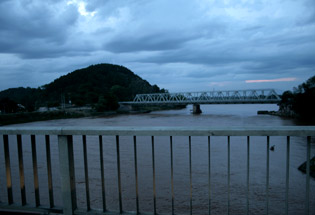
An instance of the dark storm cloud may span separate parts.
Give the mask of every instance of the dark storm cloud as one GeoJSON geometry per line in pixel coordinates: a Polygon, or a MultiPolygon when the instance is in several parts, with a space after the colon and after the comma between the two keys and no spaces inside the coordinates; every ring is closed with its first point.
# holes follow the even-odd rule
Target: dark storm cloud
{"type": "Polygon", "coordinates": [[[92,12],[96,10],[104,12],[107,11],[105,12],[111,11],[117,9],[117,7],[126,6],[140,5],[140,6],[148,3],[148,1],[146,0],[126,0],[122,1],[112,0],[89,0],[86,5],[86,10],[90,12],[92,12]]]}
{"type": "Polygon", "coordinates": [[[158,33],[146,35],[141,35],[137,37],[132,36],[128,37],[115,38],[115,39],[104,45],[105,50],[107,50],[116,53],[130,52],[147,51],[163,51],[180,49],[185,43],[190,40],[189,36],[182,35],[178,35],[174,33],[164,33],[160,32],[162,33],[158,33]]]}
{"type": "Polygon", "coordinates": [[[261,25],[255,25],[257,26],[252,26],[243,28],[244,31],[256,31],[260,30],[265,26],[261,25]]]}
{"type": "Polygon", "coordinates": [[[315,2],[311,0],[292,1],[288,0],[244,0],[240,1],[224,0],[193,0],[189,1],[175,0],[155,0],[151,1],[139,0],[44,0],[1,0],[0,5],[0,73],[6,77],[1,79],[0,86],[16,86],[17,81],[13,79],[27,67],[27,72],[20,85],[32,85],[30,80],[42,73],[42,78],[38,83],[45,83],[44,78],[48,78],[46,83],[59,76],[75,69],[97,63],[116,63],[126,66],[152,83],[166,83],[162,87],[171,89],[175,86],[180,87],[180,82],[184,87],[190,83],[198,83],[197,87],[206,88],[210,82],[221,86],[220,82],[232,84],[234,80],[256,79],[264,76],[274,78],[295,77],[304,79],[314,74],[315,68],[315,2]]]}
{"type": "Polygon", "coordinates": [[[182,48],[184,48],[186,43],[194,41],[200,39],[210,39],[219,34],[223,34],[226,29],[226,25],[219,21],[215,22],[208,22],[201,24],[196,25],[193,30],[189,29],[185,29],[157,30],[153,30],[153,32],[149,32],[145,31],[141,33],[137,34],[129,33],[127,32],[121,36],[122,35],[118,35],[113,39],[104,45],[104,49],[111,52],[118,53],[132,52],[147,51],[162,51],[177,50],[181,51],[182,48]]]}
{"type": "Polygon", "coordinates": [[[109,42],[108,44],[104,45],[105,50],[116,53],[132,52],[145,51],[153,51],[168,50],[177,49],[183,46],[181,45],[187,40],[184,38],[173,38],[169,36],[161,35],[146,35],[148,36],[143,36],[136,38],[129,37],[123,38],[115,39],[109,42]]]}
{"type": "Polygon", "coordinates": [[[307,9],[308,7],[309,13],[304,14],[304,16],[300,17],[299,18],[296,23],[298,25],[311,25],[315,23],[315,1],[311,0],[305,0],[304,4],[307,9]]]}
{"type": "MultiPolygon", "coordinates": [[[[65,10],[60,9],[52,7],[45,1],[40,1],[36,2],[32,1],[8,1],[0,3],[0,24],[1,28],[0,35],[0,45],[1,49],[0,52],[5,53],[17,53],[22,56],[28,58],[41,56],[45,57],[50,55],[54,56],[56,51],[56,47],[61,47],[59,53],[60,55],[64,50],[61,45],[65,44],[68,39],[68,34],[72,25],[74,25],[78,17],[77,10],[73,7],[69,7],[65,10]]],[[[58,0],[53,3],[57,4],[58,0]]]]}
{"type": "MultiPolygon", "coordinates": [[[[153,62],[161,64],[166,63],[185,63],[208,65],[221,65],[241,63],[247,63],[249,62],[258,63],[261,65],[267,65],[275,67],[292,68],[300,66],[309,67],[314,67],[315,63],[313,55],[314,51],[313,50],[314,46],[310,46],[309,50],[305,49],[300,50],[296,49],[287,51],[285,50],[277,52],[255,53],[255,49],[251,52],[243,51],[240,50],[245,47],[240,45],[224,49],[225,48],[211,49],[211,47],[192,52],[187,49],[171,51],[167,51],[163,52],[151,57],[146,57],[142,61],[153,63],[153,62]]],[[[255,69],[255,67],[248,67],[248,69],[255,69]]]]}
{"type": "Polygon", "coordinates": [[[194,38],[195,40],[190,43],[188,41],[180,47],[174,50],[170,50],[142,59],[143,61],[153,63],[153,62],[161,64],[166,63],[185,63],[208,65],[216,65],[242,63],[246,64],[249,62],[277,67],[281,67],[285,69],[297,67],[305,67],[314,68],[315,40],[315,28],[311,28],[307,31],[298,28],[291,31],[279,29],[275,33],[273,27],[269,28],[262,25],[256,25],[241,29],[234,34],[228,34],[228,30],[221,31],[219,36],[211,37],[204,37],[194,38]],[[257,38],[256,34],[260,35],[257,38]]]}
{"type": "Polygon", "coordinates": [[[304,68],[311,69],[315,68],[315,63],[312,57],[310,56],[304,55],[306,56],[297,56],[293,57],[285,56],[280,56],[276,58],[267,58],[263,59],[260,61],[253,62],[252,64],[245,64],[245,65],[241,67],[243,69],[249,73],[264,74],[268,75],[269,74],[289,74],[293,75],[297,73],[294,69],[298,68],[302,69],[304,68]]]}
{"type": "Polygon", "coordinates": [[[269,37],[261,38],[258,40],[253,41],[254,43],[253,45],[261,46],[263,45],[267,45],[286,46],[294,46],[298,47],[305,44],[312,46],[314,46],[314,36],[313,32],[302,33],[302,34],[298,32],[295,32],[295,34],[287,34],[277,35],[269,37]]]}

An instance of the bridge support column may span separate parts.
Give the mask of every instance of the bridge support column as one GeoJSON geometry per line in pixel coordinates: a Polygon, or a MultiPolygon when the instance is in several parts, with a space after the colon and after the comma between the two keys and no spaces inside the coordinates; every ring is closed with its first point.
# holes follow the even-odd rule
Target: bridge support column
{"type": "Polygon", "coordinates": [[[193,114],[198,114],[202,113],[201,109],[200,108],[200,104],[193,104],[193,114]]]}

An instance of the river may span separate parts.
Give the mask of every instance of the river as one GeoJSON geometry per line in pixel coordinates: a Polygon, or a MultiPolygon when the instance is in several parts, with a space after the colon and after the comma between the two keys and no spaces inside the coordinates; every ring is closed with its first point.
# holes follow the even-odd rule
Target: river
{"type": "MultiPolygon", "coordinates": [[[[277,110],[278,106],[268,104],[260,105],[200,105],[203,113],[199,115],[191,114],[192,105],[180,110],[159,111],[143,114],[130,114],[105,117],[54,120],[21,124],[19,126],[133,126],[286,126],[304,124],[293,120],[269,115],[257,115],[257,110],[277,110]]],[[[222,214],[227,212],[227,137],[211,137],[211,208],[212,214],[222,214]]],[[[266,197],[265,193],[266,173],[266,137],[251,137],[250,154],[250,197],[249,204],[250,214],[265,214],[266,197]]],[[[192,137],[192,184],[193,214],[206,214],[208,210],[208,143],[207,137],[192,137]]],[[[275,145],[275,150],[270,152],[270,161],[269,214],[284,214],[285,205],[286,163],[286,137],[270,137],[270,146],[275,145]]],[[[245,214],[246,208],[246,194],[247,148],[246,137],[231,137],[231,214],[245,214]]],[[[189,180],[189,164],[188,137],[173,137],[174,155],[174,174],[175,214],[189,214],[190,189],[189,180]]],[[[171,213],[170,146],[169,137],[155,137],[155,153],[157,209],[157,213],[171,213]]],[[[306,138],[291,137],[290,170],[289,209],[289,214],[304,214],[305,200],[305,175],[297,170],[298,166],[305,161],[306,153],[306,138]]],[[[140,212],[153,212],[152,158],[151,137],[137,137],[140,212]]],[[[120,137],[120,147],[123,200],[123,210],[130,211],[136,211],[133,142],[132,137],[120,137]]],[[[109,210],[119,210],[118,201],[117,169],[115,137],[103,137],[106,193],[106,202],[109,210]]],[[[92,208],[102,208],[98,137],[88,137],[88,166],[92,208]]],[[[78,206],[82,208],[86,208],[82,144],[82,137],[74,136],[74,145],[75,166],[78,206]]],[[[37,136],[37,143],[40,184],[41,203],[48,206],[46,160],[44,137],[37,136]]],[[[29,136],[23,136],[23,148],[27,199],[30,204],[34,204],[34,194],[32,170],[31,151],[29,136]]],[[[59,170],[57,142],[56,137],[52,136],[51,141],[55,203],[61,206],[61,197],[59,183],[59,170]]],[[[18,163],[16,152],[16,137],[10,136],[10,147],[13,183],[14,201],[20,202],[18,163]]],[[[0,144],[0,192],[0,201],[6,201],[5,172],[3,154],[3,143],[1,137],[0,144]]],[[[315,180],[311,178],[311,214],[315,214],[315,180]]],[[[315,145],[311,144],[311,156],[314,155],[315,145]]]]}

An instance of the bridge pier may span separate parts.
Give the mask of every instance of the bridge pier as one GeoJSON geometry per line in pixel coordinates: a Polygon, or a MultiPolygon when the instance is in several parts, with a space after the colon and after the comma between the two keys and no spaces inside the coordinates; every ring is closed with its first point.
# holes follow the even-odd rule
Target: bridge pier
{"type": "Polygon", "coordinates": [[[202,113],[201,109],[200,108],[200,104],[193,104],[193,114],[198,114],[202,113]]]}

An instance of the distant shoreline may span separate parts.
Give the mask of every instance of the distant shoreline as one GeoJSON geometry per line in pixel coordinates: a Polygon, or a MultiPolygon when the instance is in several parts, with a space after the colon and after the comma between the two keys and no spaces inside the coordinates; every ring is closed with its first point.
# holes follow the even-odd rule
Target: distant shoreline
{"type": "Polygon", "coordinates": [[[77,118],[84,117],[87,115],[86,114],[78,112],[70,112],[59,110],[55,110],[57,111],[36,112],[24,112],[8,114],[1,114],[0,117],[0,126],[8,125],[13,124],[27,123],[28,122],[41,121],[58,119],[77,118]]]}
{"type": "Polygon", "coordinates": [[[295,124],[308,125],[315,125],[315,122],[310,119],[306,118],[303,118],[299,116],[293,112],[292,111],[288,112],[280,111],[274,111],[260,110],[256,112],[258,113],[256,114],[261,115],[269,115],[278,116],[280,117],[294,120],[297,123],[295,124]]]}
{"type": "Polygon", "coordinates": [[[25,123],[39,121],[53,120],[62,119],[79,118],[86,117],[103,117],[116,115],[129,114],[135,114],[148,113],[152,111],[166,110],[173,109],[181,109],[187,106],[180,107],[174,106],[168,106],[166,107],[143,107],[137,110],[122,110],[110,111],[98,112],[91,108],[82,107],[80,108],[72,108],[63,110],[61,109],[56,110],[56,109],[52,110],[31,112],[22,112],[6,114],[0,114],[0,126],[25,123]]]}
{"type": "MultiPolygon", "coordinates": [[[[4,126],[6,125],[26,123],[30,122],[51,120],[66,119],[76,118],[91,117],[103,117],[119,115],[126,114],[135,114],[148,113],[152,111],[156,111],[174,109],[180,109],[185,107],[167,107],[161,108],[149,107],[145,107],[137,110],[121,110],[111,111],[97,112],[91,108],[79,108],[69,109],[61,110],[63,109],[38,112],[40,111],[34,112],[23,112],[8,114],[0,114],[0,126],[4,126]]],[[[292,113],[286,113],[282,111],[275,111],[259,110],[256,115],[271,115],[296,120],[297,124],[306,125],[304,124],[310,125],[314,125],[315,123],[307,119],[302,119],[296,115],[292,115],[292,113]]]]}

